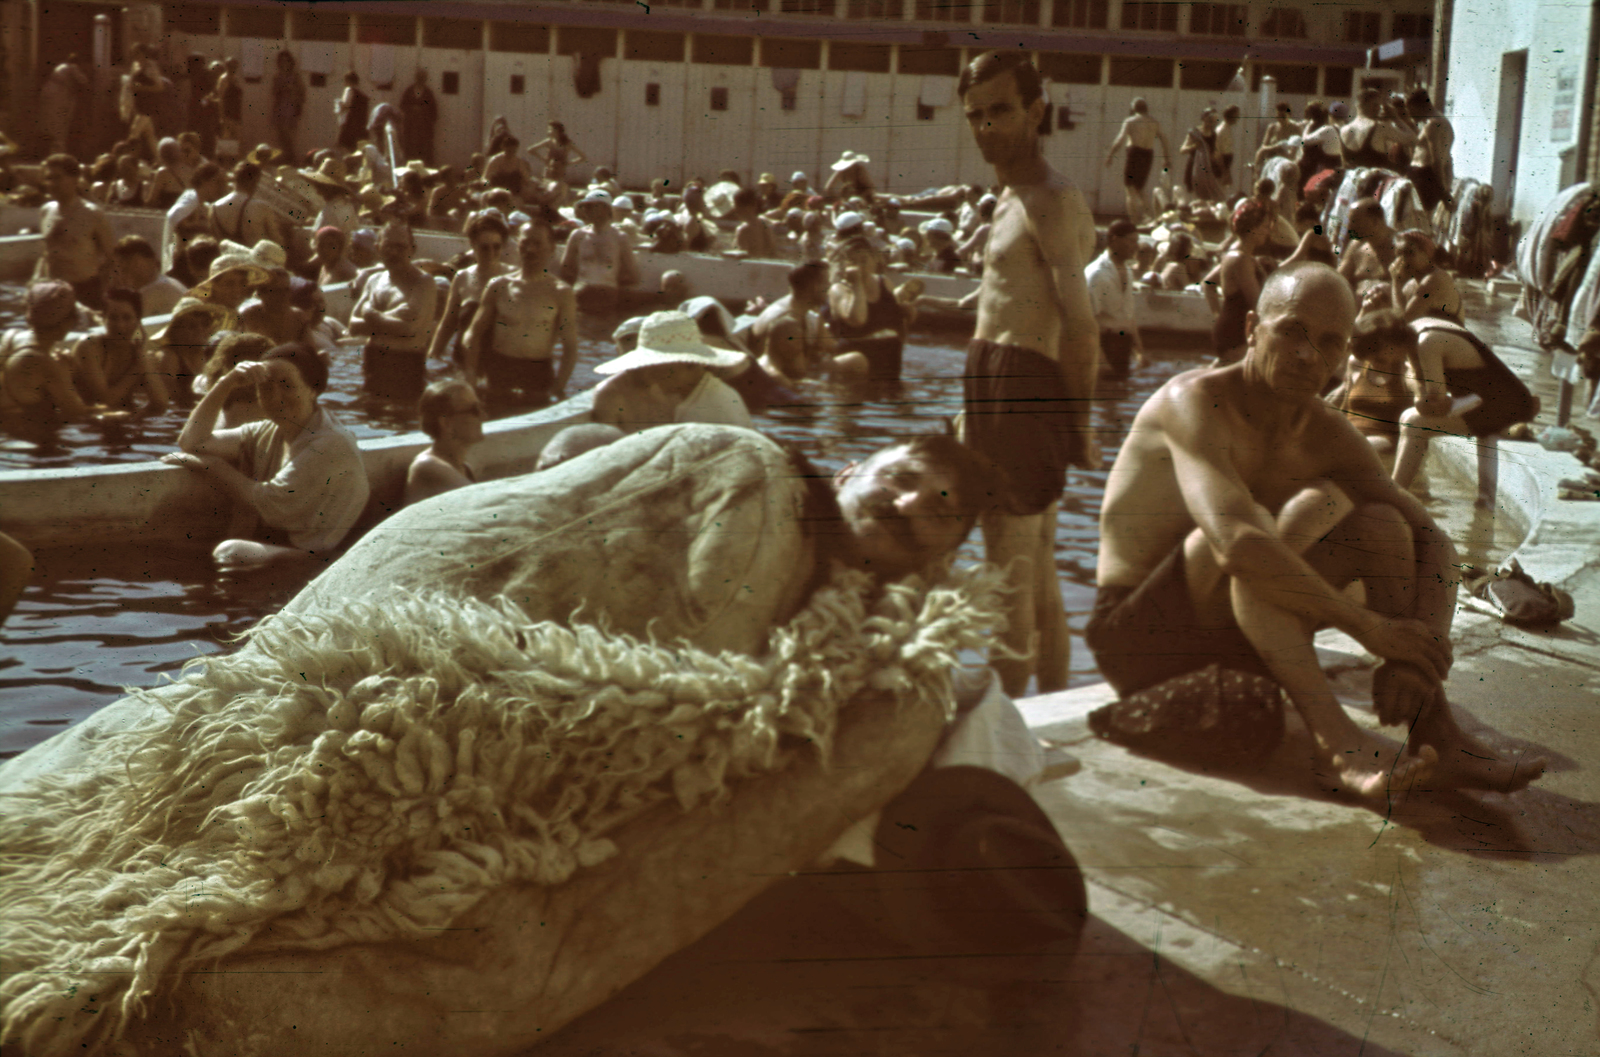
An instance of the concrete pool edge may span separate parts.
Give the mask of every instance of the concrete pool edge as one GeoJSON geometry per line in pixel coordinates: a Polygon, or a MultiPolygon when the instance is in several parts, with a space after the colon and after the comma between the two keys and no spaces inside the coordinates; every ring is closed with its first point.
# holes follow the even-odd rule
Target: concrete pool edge
{"type": "MultiPolygon", "coordinates": [[[[0,529],[32,548],[84,546],[99,543],[185,544],[221,540],[233,508],[222,492],[189,470],[154,462],[0,472],[0,529]]],[[[473,461],[485,478],[510,476],[531,471],[544,444],[564,427],[588,421],[593,392],[587,390],[550,407],[485,423],[483,440],[473,451],[473,461]]],[[[367,527],[401,505],[406,470],[412,458],[430,442],[424,433],[412,432],[359,442],[373,495],[358,527],[367,527]]]]}

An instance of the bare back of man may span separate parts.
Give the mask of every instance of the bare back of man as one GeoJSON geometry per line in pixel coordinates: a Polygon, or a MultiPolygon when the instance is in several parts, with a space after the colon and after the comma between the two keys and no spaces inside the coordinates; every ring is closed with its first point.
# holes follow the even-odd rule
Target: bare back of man
{"type": "Polygon", "coordinates": [[[964,381],[963,439],[1005,471],[1007,486],[998,509],[982,519],[987,558],[1007,569],[1012,593],[1007,632],[991,660],[1008,694],[1021,695],[1034,674],[1042,693],[1066,687],[1071,648],[1053,559],[1057,506],[1068,465],[1099,466],[1098,446],[1089,425],[1099,355],[1098,330],[1084,274],[1096,240],[1092,217],[1082,194],[1038,155],[1037,131],[1043,108],[1037,73],[1025,62],[990,52],[972,61],[961,79],[967,122],[1003,188],[985,251],[974,340],[969,348],[964,381]]]}
{"type": "Polygon", "coordinates": [[[1452,787],[1517,789],[1539,774],[1544,761],[1503,758],[1463,733],[1453,720],[1441,686],[1451,662],[1449,631],[1454,606],[1453,547],[1416,500],[1393,485],[1368,445],[1346,420],[1315,397],[1322,384],[1343,361],[1354,319],[1354,301],[1331,269],[1303,263],[1275,273],[1250,319],[1250,345],[1244,362],[1219,369],[1185,372],[1164,385],[1140,410],[1109,477],[1101,518],[1099,593],[1087,636],[1103,672],[1120,693],[1131,694],[1212,662],[1269,676],[1286,691],[1312,734],[1314,772],[1331,788],[1373,798],[1433,775],[1452,787]],[[1342,629],[1384,660],[1374,679],[1374,702],[1382,722],[1411,728],[1405,747],[1357,727],[1344,713],[1317,659],[1311,636],[1328,625],[1342,629]],[[1359,579],[1366,599],[1359,604],[1342,590],[1359,579]]]}
{"type": "Polygon", "coordinates": [[[1118,149],[1126,148],[1124,179],[1125,206],[1129,219],[1138,224],[1144,213],[1144,195],[1152,165],[1157,141],[1161,144],[1164,160],[1170,168],[1170,149],[1159,121],[1149,115],[1143,99],[1133,100],[1133,111],[1124,121],[1108,153],[1105,166],[1111,167],[1118,149]]]}
{"type": "Polygon", "coordinates": [[[42,209],[40,218],[45,247],[37,268],[35,278],[57,278],[76,285],[96,278],[108,262],[115,240],[104,212],[97,205],[80,198],[75,198],[66,203],[49,202],[42,209]]]}
{"type": "Polygon", "coordinates": [[[275,210],[262,201],[240,191],[233,191],[210,207],[214,231],[219,235],[247,246],[253,246],[263,239],[271,240],[281,245],[286,245],[283,222],[275,210]]]}

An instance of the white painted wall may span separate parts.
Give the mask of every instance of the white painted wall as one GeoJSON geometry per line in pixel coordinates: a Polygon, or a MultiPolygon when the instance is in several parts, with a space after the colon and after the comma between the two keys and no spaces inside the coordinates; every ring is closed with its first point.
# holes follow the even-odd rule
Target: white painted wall
{"type": "Polygon", "coordinates": [[[1539,0],[1457,0],[1450,51],[1445,111],[1456,129],[1455,174],[1492,184],[1496,169],[1496,130],[1504,55],[1526,49],[1528,56],[1521,133],[1518,144],[1514,201],[1509,203],[1512,220],[1529,223],[1564,185],[1562,175],[1563,152],[1575,151],[1580,127],[1590,117],[1581,110],[1585,56],[1593,10],[1592,4],[1539,0]],[[1578,96],[1571,136],[1559,142],[1552,139],[1557,73],[1565,67],[1576,71],[1578,96]]]}

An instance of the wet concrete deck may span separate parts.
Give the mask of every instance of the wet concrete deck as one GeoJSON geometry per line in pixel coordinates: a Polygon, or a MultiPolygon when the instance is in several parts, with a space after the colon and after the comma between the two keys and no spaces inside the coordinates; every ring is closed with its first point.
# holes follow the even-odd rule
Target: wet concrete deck
{"type": "MultiPolygon", "coordinates": [[[[1600,739],[1593,713],[1600,705],[1600,504],[1557,501],[1556,482],[1580,470],[1573,457],[1514,442],[1503,447],[1509,473],[1494,525],[1455,510],[1448,520],[1514,543],[1529,529],[1518,558],[1535,576],[1563,584],[1577,599],[1577,618],[1552,632],[1521,631],[1463,607],[1455,625],[1457,661],[1447,688],[1463,725],[1499,748],[1534,747],[1553,761],[1542,781],[1513,795],[1418,791],[1386,811],[1331,799],[1315,790],[1305,769],[1305,732],[1295,727],[1268,765],[1251,774],[1191,770],[1142,757],[1088,735],[1083,716],[1111,696],[1103,685],[1021,702],[1032,727],[1079,757],[1082,769],[1034,791],[1083,867],[1092,913],[1077,953],[1036,959],[910,957],[864,934],[821,937],[830,927],[780,897],[764,900],[551,1040],[541,1054],[757,1055],[932,1054],[1216,1055],[1249,1054],[1600,1054],[1596,1003],[1600,996],[1600,739]]],[[[1509,317],[1510,300],[1473,294],[1468,306],[1477,328],[1534,387],[1552,421],[1556,392],[1525,325],[1509,317]]],[[[1323,635],[1323,658],[1358,722],[1375,722],[1362,705],[1372,659],[1342,635],[1323,635]]],[[[1440,444],[1430,465],[1436,481],[1472,469],[1471,445],[1440,444]]]]}

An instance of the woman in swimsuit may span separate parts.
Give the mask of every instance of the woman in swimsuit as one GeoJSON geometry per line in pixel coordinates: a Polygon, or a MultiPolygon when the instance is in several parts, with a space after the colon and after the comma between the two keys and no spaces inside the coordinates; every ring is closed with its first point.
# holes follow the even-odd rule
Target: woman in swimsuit
{"type": "Polygon", "coordinates": [[[553,121],[548,124],[548,137],[529,148],[529,154],[541,160],[544,166],[544,177],[549,180],[565,183],[569,165],[588,161],[586,157],[569,139],[561,122],[553,121]]]}
{"type": "Polygon", "coordinates": [[[1423,461],[1431,437],[1442,433],[1478,439],[1478,491],[1475,507],[1492,510],[1497,493],[1498,435],[1512,424],[1533,420],[1540,404],[1517,376],[1481,340],[1460,325],[1425,316],[1409,324],[1419,333],[1417,357],[1422,396],[1401,418],[1401,435],[1394,473],[1395,483],[1408,489],[1423,461]]]}
{"type": "Polygon", "coordinates": [[[492,155],[486,165],[484,173],[485,182],[492,187],[502,188],[521,198],[525,183],[532,177],[531,166],[519,155],[520,141],[513,135],[506,133],[492,146],[492,155]]]}
{"type": "Polygon", "coordinates": [[[1302,189],[1320,172],[1327,170],[1342,170],[1344,166],[1342,147],[1338,129],[1328,124],[1327,110],[1320,103],[1312,102],[1305,106],[1305,124],[1301,137],[1299,165],[1302,189]]]}
{"type": "Polygon", "coordinates": [[[894,291],[882,275],[884,261],[873,243],[865,236],[854,236],[837,245],[830,256],[832,279],[824,315],[841,353],[859,352],[868,360],[870,377],[876,380],[898,380],[905,336],[916,315],[915,301],[923,286],[915,279],[894,291]]]}
{"type": "Polygon", "coordinates": [[[419,417],[422,430],[432,439],[432,444],[416,456],[408,470],[403,504],[408,505],[477,482],[476,472],[465,458],[467,451],[482,439],[484,414],[476,392],[467,382],[457,379],[434,381],[425,390],[419,401],[419,417]]]}
{"type": "Polygon", "coordinates": [[[1202,285],[1215,315],[1212,337],[1218,365],[1233,363],[1242,358],[1246,345],[1246,315],[1253,310],[1260,293],[1263,276],[1256,255],[1271,232],[1271,210],[1253,197],[1241,203],[1233,214],[1230,224],[1237,241],[1218,266],[1207,275],[1202,285]],[[1216,291],[1220,286],[1220,302],[1216,291]]]}
{"type": "Polygon", "coordinates": [[[104,329],[78,341],[72,352],[73,382],[87,402],[135,417],[160,413],[169,406],[169,398],[153,357],[147,351],[141,322],[142,302],[137,291],[114,287],[105,293],[104,329]],[[142,390],[145,398],[142,408],[135,400],[142,390]]]}
{"type": "Polygon", "coordinates": [[[1436,248],[1430,236],[1420,230],[1410,229],[1396,236],[1396,257],[1390,267],[1392,304],[1409,321],[1427,316],[1439,318],[1458,325],[1463,323],[1461,299],[1451,275],[1436,263],[1436,248]]]}
{"type": "Polygon", "coordinates": [[[170,209],[188,187],[178,172],[183,161],[178,141],[168,136],[160,141],[157,151],[160,166],[146,184],[142,196],[143,204],[162,210],[170,209]]]}
{"type": "Polygon", "coordinates": [[[457,271],[451,281],[446,300],[430,344],[428,355],[429,359],[446,359],[448,349],[452,360],[460,361],[460,349],[453,339],[463,333],[475,314],[485,288],[490,280],[506,271],[500,255],[510,234],[507,225],[496,213],[484,211],[474,214],[463,231],[472,247],[473,263],[457,271]]]}

